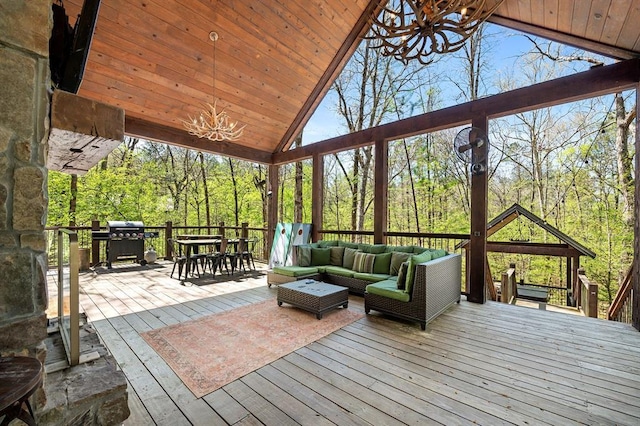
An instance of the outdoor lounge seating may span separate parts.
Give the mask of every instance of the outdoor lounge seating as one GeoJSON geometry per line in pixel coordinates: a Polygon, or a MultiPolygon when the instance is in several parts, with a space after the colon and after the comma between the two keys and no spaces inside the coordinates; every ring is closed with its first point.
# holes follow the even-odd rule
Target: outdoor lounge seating
{"type": "Polygon", "coordinates": [[[460,301],[461,281],[461,256],[457,254],[450,254],[443,250],[429,249],[418,246],[392,246],[348,243],[339,241],[321,241],[310,245],[299,246],[297,254],[298,265],[293,266],[275,267],[268,275],[268,285],[285,283],[306,278],[311,278],[325,282],[346,287],[353,293],[364,295],[366,313],[374,310],[401,318],[419,322],[423,330],[429,322],[454,303],[460,301]]]}

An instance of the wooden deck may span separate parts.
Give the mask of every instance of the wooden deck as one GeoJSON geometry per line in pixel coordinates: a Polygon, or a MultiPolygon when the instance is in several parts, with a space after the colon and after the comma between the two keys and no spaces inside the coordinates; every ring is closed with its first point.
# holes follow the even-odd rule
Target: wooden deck
{"type": "MultiPolygon", "coordinates": [[[[567,425],[571,424],[640,425],[640,334],[627,325],[490,302],[483,306],[464,302],[449,309],[421,333],[419,325],[404,323],[373,314],[253,372],[198,400],[160,357],[142,339],[139,333],[274,297],[277,289],[268,289],[263,276],[198,286],[168,278],[172,264],[162,264],[153,268],[122,265],[109,272],[81,274],[81,306],[128,378],[131,416],[126,425],[161,424],[243,425],[332,424],[346,425],[445,424],[529,424],[567,425]]],[[[351,295],[349,309],[363,310],[363,298],[351,295]]]]}

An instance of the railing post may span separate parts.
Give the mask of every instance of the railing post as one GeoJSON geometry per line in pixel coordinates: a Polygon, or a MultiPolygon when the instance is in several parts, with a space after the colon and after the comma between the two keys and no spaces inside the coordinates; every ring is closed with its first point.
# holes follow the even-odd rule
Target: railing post
{"type": "Polygon", "coordinates": [[[585,276],[585,272],[583,268],[578,268],[578,281],[580,286],[581,296],[580,300],[581,308],[585,316],[596,318],[598,317],[598,310],[597,306],[598,298],[598,288],[597,284],[593,283],[585,276]]]}
{"type": "Polygon", "coordinates": [[[172,225],[172,221],[167,221],[165,224],[165,260],[171,260],[173,257],[172,249],[172,245],[170,244],[169,243],[169,239],[173,239],[172,225]]]}
{"type": "MultiPolygon", "coordinates": [[[[97,265],[100,261],[100,240],[94,240],[92,237],[91,246],[91,254],[90,265],[93,266],[97,265]]],[[[92,220],[91,227],[91,231],[100,231],[100,222],[97,220],[92,220]]]]}
{"type": "Polygon", "coordinates": [[[508,273],[504,272],[503,274],[502,272],[501,283],[501,300],[499,300],[503,303],[509,303],[510,298],[509,295],[509,284],[508,277],[509,279],[508,273]]]}
{"type": "Polygon", "coordinates": [[[224,221],[220,221],[219,224],[218,233],[222,236],[220,237],[225,238],[225,225],[224,221]]]}
{"type": "Polygon", "coordinates": [[[248,229],[248,222],[243,222],[241,225],[241,238],[246,239],[248,239],[249,234],[248,229]]]}

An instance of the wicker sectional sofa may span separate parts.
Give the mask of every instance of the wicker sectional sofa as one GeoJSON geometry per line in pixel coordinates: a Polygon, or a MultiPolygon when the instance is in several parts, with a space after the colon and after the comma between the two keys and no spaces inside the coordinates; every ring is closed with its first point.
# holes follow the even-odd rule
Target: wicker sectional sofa
{"type": "Polygon", "coordinates": [[[457,254],[450,254],[442,250],[429,249],[417,246],[393,246],[345,243],[340,241],[322,241],[310,245],[299,247],[295,257],[297,266],[275,267],[268,274],[268,286],[308,278],[346,287],[353,293],[364,295],[366,314],[373,310],[401,318],[419,322],[423,331],[427,324],[450,306],[460,300],[461,280],[461,256],[457,254]]]}

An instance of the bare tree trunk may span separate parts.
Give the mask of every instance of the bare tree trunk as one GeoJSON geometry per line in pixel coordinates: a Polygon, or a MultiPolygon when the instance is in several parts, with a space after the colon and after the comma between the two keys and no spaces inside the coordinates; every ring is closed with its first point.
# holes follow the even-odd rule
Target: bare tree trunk
{"type": "Polygon", "coordinates": [[[240,223],[239,220],[239,204],[237,184],[235,173],[233,160],[229,157],[228,162],[229,162],[231,178],[233,187],[234,203],[234,210],[235,226],[238,227],[240,223]]]}
{"type": "MultiPolygon", "coordinates": [[[[302,223],[303,219],[303,165],[302,161],[298,161],[295,165],[295,182],[294,205],[294,222],[302,223]]],[[[296,148],[302,146],[302,132],[294,139],[294,144],[296,148]]]]}
{"type": "Polygon", "coordinates": [[[351,209],[351,230],[359,230],[358,225],[358,193],[359,184],[358,177],[359,179],[361,157],[360,148],[354,150],[352,180],[351,209]]]}
{"type": "Polygon", "coordinates": [[[618,175],[618,181],[623,201],[623,219],[628,226],[633,226],[634,220],[634,181],[632,175],[632,159],[629,155],[628,144],[629,132],[629,128],[635,117],[635,107],[628,115],[626,112],[623,98],[621,93],[616,93],[615,98],[616,124],[616,151],[618,175]]]}
{"type": "Polygon", "coordinates": [[[202,152],[199,152],[200,166],[201,176],[203,187],[205,206],[206,224],[207,228],[211,228],[210,200],[209,202],[209,191],[207,181],[207,176],[204,164],[204,156],[202,152]]]}
{"type": "Polygon", "coordinates": [[[70,189],[69,215],[69,226],[72,227],[76,226],[76,216],[77,194],[77,174],[71,174],[70,189]]]}

